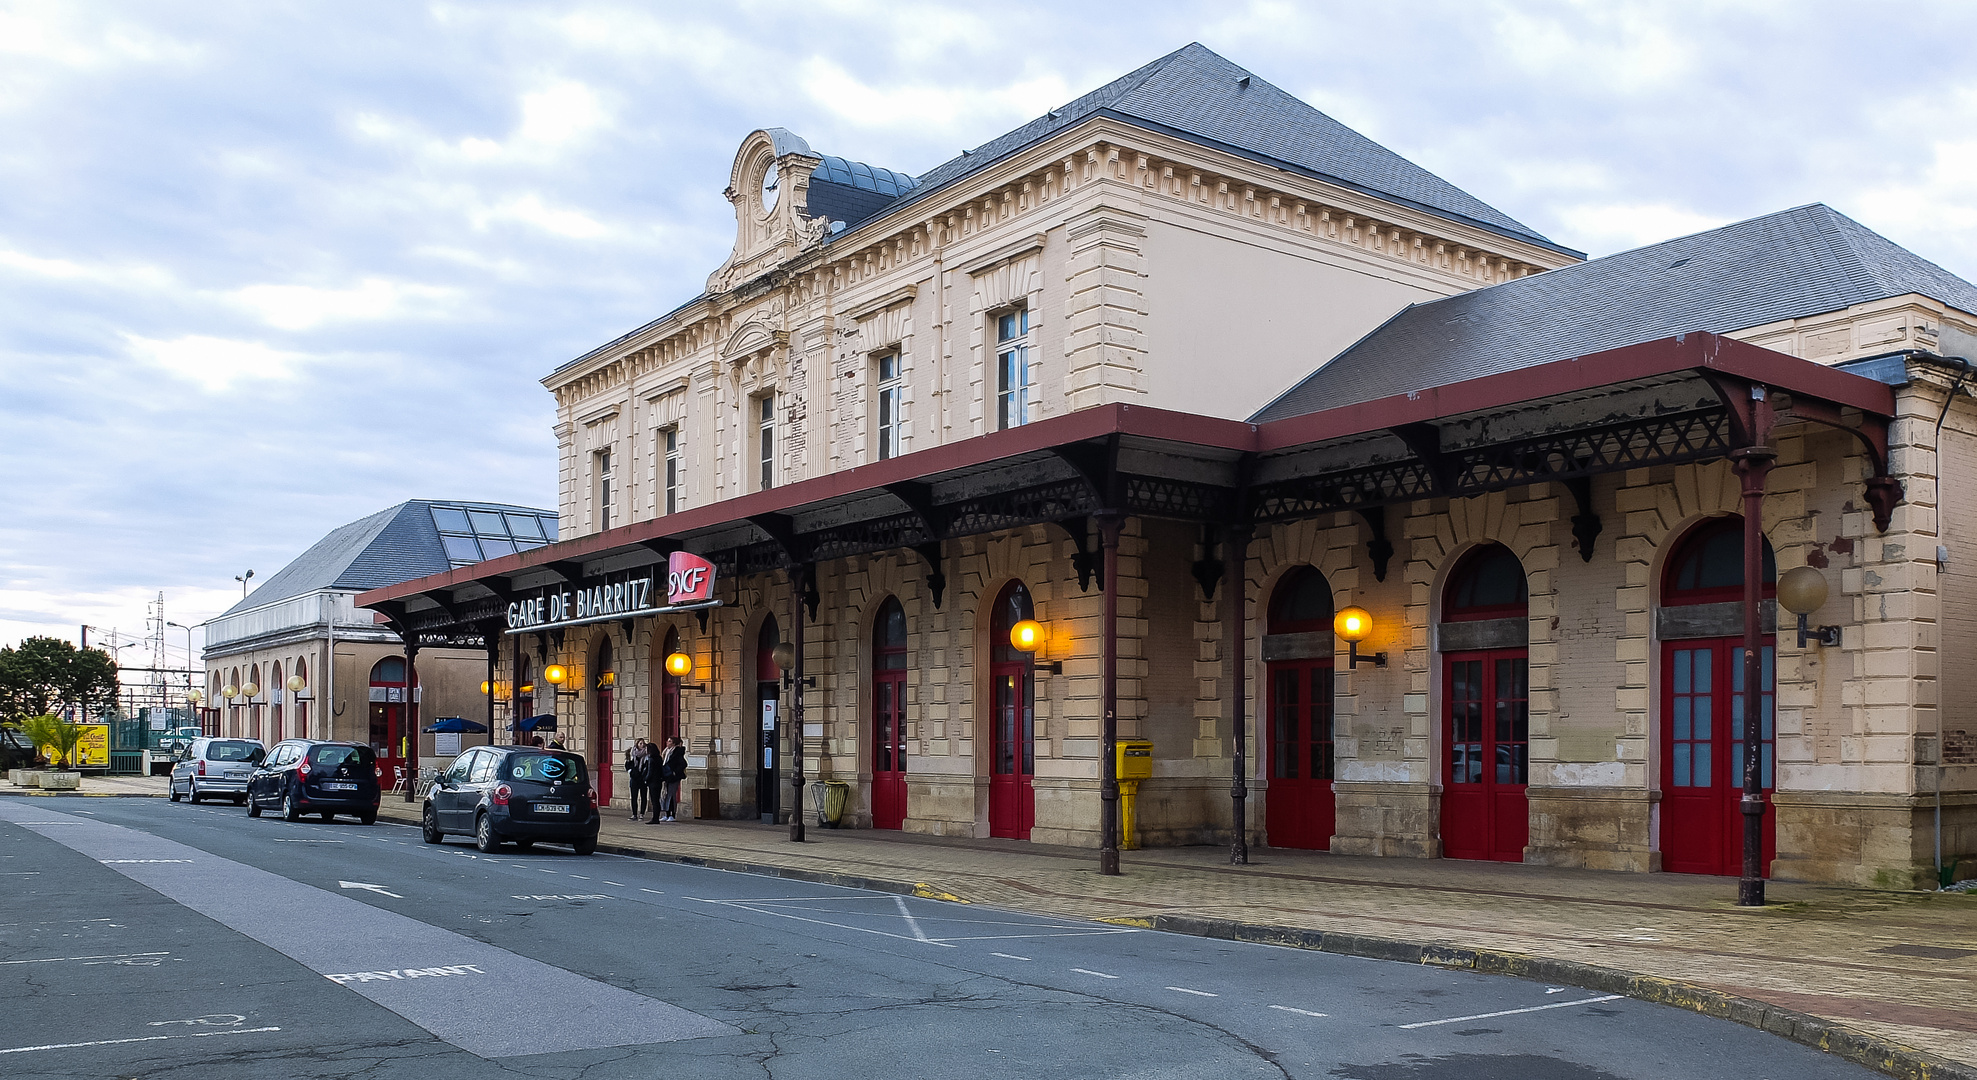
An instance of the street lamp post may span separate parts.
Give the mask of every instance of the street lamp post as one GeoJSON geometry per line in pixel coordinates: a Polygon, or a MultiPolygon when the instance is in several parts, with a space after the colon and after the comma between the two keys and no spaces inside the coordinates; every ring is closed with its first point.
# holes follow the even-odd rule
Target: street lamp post
{"type": "Polygon", "coordinates": [[[254,570],[248,568],[244,575],[235,575],[235,580],[241,583],[243,599],[247,595],[248,589],[248,582],[255,574],[254,570]]]}
{"type": "Polygon", "coordinates": [[[197,662],[192,650],[192,627],[174,622],[168,620],[166,625],[184,630],[186,634],[187,644],[187,671],[188,691],[192,690],[194,686],[193,669],[203,667],[202,663],[197,662]]]}

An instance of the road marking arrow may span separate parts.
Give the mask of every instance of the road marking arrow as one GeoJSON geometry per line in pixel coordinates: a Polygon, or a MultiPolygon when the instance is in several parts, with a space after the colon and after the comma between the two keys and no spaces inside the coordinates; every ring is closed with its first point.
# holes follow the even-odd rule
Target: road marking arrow
{"type": "Polygon", "coordinates": [[[372,891],[387,896],[395,898],[404,898],[399,894],[389,891],[381,885],[339,880],[339,886],[344,889],[356,889],[372,891]]]}

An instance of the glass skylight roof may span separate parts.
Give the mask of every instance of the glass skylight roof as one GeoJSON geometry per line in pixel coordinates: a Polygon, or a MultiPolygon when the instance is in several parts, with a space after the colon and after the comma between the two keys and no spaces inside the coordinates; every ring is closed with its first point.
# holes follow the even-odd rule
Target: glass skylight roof
{"type": "Polygon", "coordinates": [[[558,537],[557,517],[550,515],[539,515],[485,507],[433,505],[430,511],[451,565],[458,567],[542,546],[558,537]]]}

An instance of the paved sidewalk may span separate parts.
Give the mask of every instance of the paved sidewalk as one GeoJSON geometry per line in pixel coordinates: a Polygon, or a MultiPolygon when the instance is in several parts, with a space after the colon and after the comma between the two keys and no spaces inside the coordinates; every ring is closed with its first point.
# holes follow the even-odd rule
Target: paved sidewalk
{"type": "MultiPolygon", "coordinates": [[[[1171,848],[1124,852],[1121,877],[1099,876],[1095,851],[1004,841],[930,837],[889,832],[810,829],[805,844],[790,843],[787,828],[723,821],[634,824],[616,810],[607,811],[600,846],[621,853],[883,888],[1042,913],[1070,915],[1512,973],[1604,986],[1733,1017],[1818,1045],[1823,1041],[1900,1076],[1977,1076],[1977,894],[1896,893],[1782,882],[1769,883],[1770,906],[1758,912],[1735,907],[1736,880],[1668,874],[1639,875],[1452,861],[1365,858],[1258,848],[1246,867],[1229,866],[1226,848],[1171,848]],[[1723,996],[1778,1007],[1763,1016],[1723,996]],[[1849,1044],[1849,1030],[1885,1041],[1849,1044]],[[1931,1071],[1931,1057],[1965,1066],[1931,1071]]],[[[86,778],[83,794],[164,794],[163,778],[86,778]]],[[[385,817],[415,822],[416,806],[388,796],[385,817]]]]}

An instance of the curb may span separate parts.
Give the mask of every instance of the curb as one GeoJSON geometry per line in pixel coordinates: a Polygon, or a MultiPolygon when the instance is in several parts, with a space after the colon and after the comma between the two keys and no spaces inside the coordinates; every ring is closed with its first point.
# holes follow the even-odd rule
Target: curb
{"type": "MultiPolygon", "coordinates": [[[[1095,921],[1190,936],[1270,945],[1564,984],[1679,1008],[1761,1030],[1902,1080],[1977,1080],[1977,1067],[1945,1059],[1814,1015],[1680,981],[1643,975],[1608,967],[1497,950],[1476,949],[1164,913],[1150,918],[1122,917],[1095,921]]],[[[602,842],[596,851],[626,857],[960,903],[972,902],[924,882],[911,883],[734,860],[671,853],[602,842]]]]}
{"type": "Polygon", "coordinates": [[[0,796],[72,798],[78,797],[87,798],[160,798],[165,797],[162,793],[132,792],[43,791],[38,790],[0,790],[0,796]]]}

